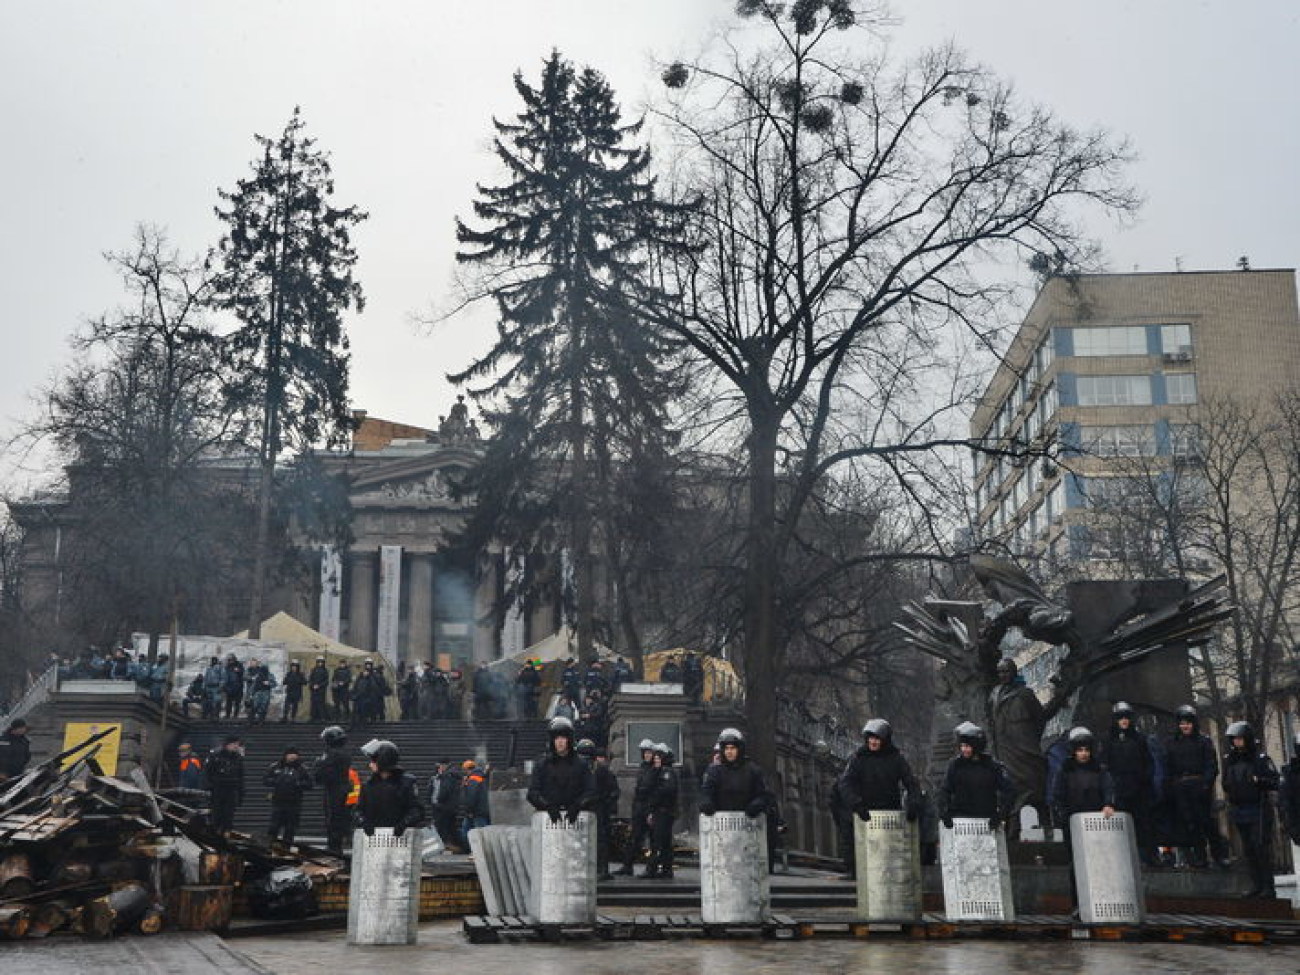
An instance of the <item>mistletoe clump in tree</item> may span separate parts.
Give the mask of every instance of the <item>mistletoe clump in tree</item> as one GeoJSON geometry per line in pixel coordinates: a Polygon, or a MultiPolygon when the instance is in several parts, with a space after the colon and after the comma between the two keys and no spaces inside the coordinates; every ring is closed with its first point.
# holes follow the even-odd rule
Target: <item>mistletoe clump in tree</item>
{"type": "Polygon", "coordinates": [[[297,107],[278,139],[255,136],[262,151],[250,178],[238,181],[233,191],[219,193],[228,208],[215,211],[227,228],[218,250],[219,267],[214,276],[214,306],[233,313],[239,324],[226,339],[224,353],[234,379],[229,388],[231,404],[254,417],[260,468],[257,535],[250,601],[249,636],[259,637],[267,572],[273,487],[277,463],[284,450],[336,444],[352,430],[347,398],[349,357],[342,315],[351,308],[363,309],[363,291],[352,275],[357,259],[350,231],[368,215],[354,207],[333,206],[334,185],[328,158],[308,135],[297,107]]]}
{"type": "Polygon", "coordinates": [[[516,74],[515,85],[525,107],[513,122],[496,121],[496,152],[510,177],[503,185],[479,187],[474,207],[477,226],[458,221],[459,261],[478,271],[469,299],[494,299],[499,313],[497,341],[489,352],[449,381],[483,383],[470,389],[494,431],[485,457],[469,485],[479,500],[468,538],[504,542],[517,563],[537,553],[569,553],[573,584],[566,585],[582,658],[592,655],[594,618],[593,549],[601,543],[617,574],[621,562],[613,516],[629,514],[616,486],[628,468],[651,469],[671,446],[665,408],[679,388],[674,345],[664,330],[638,314],[637,308],[664,303],[649,274],[654,255],[681,248],[685,211],[657,199],[648,150],[632,143],[641,125],[623,123],[611,88],[601,74],[589,68],[579,71],[555,52],[545,62],[537,88],[516,74]]]}

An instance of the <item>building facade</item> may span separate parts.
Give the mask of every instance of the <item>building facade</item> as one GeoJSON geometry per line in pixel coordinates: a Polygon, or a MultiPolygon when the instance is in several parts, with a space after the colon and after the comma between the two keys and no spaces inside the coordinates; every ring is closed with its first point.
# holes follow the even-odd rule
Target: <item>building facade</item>
{"type": "Polygon", "coordinates": [[[1124,502],[1123,492],[1137,458],[1152,470],[1172,469],[1197,456],[1195,421],[1198,403],[1229,397],[1271,397],[1295,385],[1300,374],[1300,327],[1294,270],[1110,274],[1051,278],[1039,292],[972,417],[972,441],[1009,454],[974,453],[974,525],[980,540],[1001,542],[1016,558],[1041,559],[1054,566],[1087,560],[1092,575],[1102,574],[1115,542],[1093,515],[1099,509],[1124,502]],[[1054,442],[1057,446],[1052,460],[1035,455],[1035,449],[1054,442]]]}

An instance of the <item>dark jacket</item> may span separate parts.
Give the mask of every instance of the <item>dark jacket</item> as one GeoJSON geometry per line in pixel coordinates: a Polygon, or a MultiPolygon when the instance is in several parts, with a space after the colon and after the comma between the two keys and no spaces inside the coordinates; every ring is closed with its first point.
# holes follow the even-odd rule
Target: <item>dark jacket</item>
{"type": "Polygon", "coordinates": [[[535,763],[527,795],[528,802],[539,810],[574,810],[594,808],[596,798],[594,778],[587,762],[573,751],[561,757],[548,748],[546,755],[535,763]]]}
{"type": "Polygon", "coordinates": [[[1282,768],[1279,785],[1279,805],[1285,827],[1293,843],[1300,845],[1300,757],[1296,757],[1282,768]]]}
{"type": "Polygon", "coordinates": [[[1076,813],[1100,812],[1105,806],[1115,806],[1114,784],[1108,771],[1095,757],[1085,764],[1080,764],[1072,755],[1064,764],[1060,776],[1056,779],[1050,800],[1053,811],[1063,823],[1076,813]]]}
{"type": "Polygon", "coordinates": [[[327,803],[332,800],[336,801],[347,796],[351,789],[349,773],[351,766],[347,746],[328,747],[315,764],[313,771],[313,777],[316,784],[322,786],[327,803]]]}
{"type": "Polygon", "coordinates": [[[347,692],[353,680],[353,675],[350,666],[346,664],[340,664],[334,669],[331,685],[336,691],[347,692]]]}
{"type": "Polygon", "coordinates": [[[1279,774],[1271,758],[1266,753],[1255,751],[1239,751],[1234,748],[1225,756],[1222,787],[1228,802],[1235,807],[1249,807],[1253,810],[1264,804],[1270,793],[1277,790],[1279,783],[1279,774]]]}
{"type": "Polygon", "coordinates": [[[1208,737],[1194,730],[1190,735],[1174,734],[1165,745],[1167,776],[1171,782],[1190,776],[1201,776],[1207,789],[1212,786],[1218,774],[1218,766],[1214,746],[1208,737]]]}
{"type": "Polygon", "coordinates": [[[1111,775],[1119,808],[1130,811],[1143,804],[1151,797],[1154,791],[1154,764],[1149,743],[1145,737],[1132,728],[1125,732],[1112,724],[1108,737],[1103,744],[1100,759],[1111,775]]]}
{"type": "Polygon", "coordinates": [[[323,695],[328,688],[330,681],[329,669],[323,664],[316,664],[307,676],[308,688],[312,694],[323,695]]]}
{"type": "Polygon", "coordinates": [[[228,795],[233,794],[240,803],[244,799],[244,760],[242,756],[223,747],[215,750],[210,754],[204,768],[208,786],[213,792],[228,795]]]}
{"type": "Polygon", "coordinates": [[[371,828],[412,827],[420,825],[424,821],[425,812],[419,797],[415,778],[396,767],[386,779],[377,772],[362,784],[355,814],[358,827],[364,829],[371,828]]]}
{"type": "Polygon", "coordinates": [[[650,792],[653,785],[654,775],[654,767],[652,762],[642,762],[639,768],[635,782],[632,803],[632,812],[634,816],[643,815],[646,811],[650,792]]]}
{"type": "Polygon", "coordinates": [[[743,811],[752,816],[756,816],[766,811],[771,799],[762,771],[755,763],[742,756],[734,762],[721,761],[710,765],[705,771],[701,785],[700,810],[707,814],[711,811],[743,811]]]}
{"type": "Polygon", "coordinates": [[[298,669],[290,669],[285,675],[283,681],[285,692],[286,702],[301,701],[304,686],[307,682],[307,677],[298,669]]]}
{"type": "Polygon", "coordinates": [[[842,776],[842,792],[851,810],[904,810],[903,792],[907,795],[906,808],[910,815],[920,814],[920,788],[903,754],[891,743],[883,746],[879,751],[873,752],[865,745],[859,747],[851,759],[842,776]]]}
{"type": "Polygon", "coordinates": [[[225,664],[225,693],[231,698],[242,698],[244,692],[245,670],[243,663],[237,662],[225,664]]]}
{"type": "Polygon", "coordinates": [[[273,805],[299,805],[303,798],[303,794],[312,787],[311,777],[306,767],[300,762],[288,764],[282,760],[271,765],[264,774],[263,783],[270,791],[270,800],[273,805]]]}
{"type": "Polygon", "coordinates": [[[429,787],[429,802],[435,813],[455,813],[459,808],[459,796],[462,780],[460,771],[449,766],[445,771],[431,777],[429,787]]]}
{"type": "Polygon", "coordinates": [[[648,800],[648,811],[650,815],[675,817],[677,813],[679,786],[677,772],[672,768],[666,766],[656,770],[648,800]]]}
{"type": "Polygon", "coordinates": [[[0,775],[9,778],[13,778],[23,773],[30,759],[30,743],[26,735],[18,735],[7,731],[0,735],[0,775]]]}
{"type": "Polygon", "coordinates": [[[196,790],[203,790],[207,788],[203,762],[196,754],[191,754],[177,760],[177,788],[196,790]]]}
{"type": "Polygon", "coordinates": [[[490,819],[489,798],[489,787],[484,773],[476,769],[467,774],[461,779],[457,797],[457,807],[459,814],[467,818],[480,819],[490,819]]]}
{"type": "Polygon", "coordinates": [[[597,762],[593,767],[596,795],[596,805],[595,809],[598,814],[607,817],[613,817],[616,813],[621,790],[617,778],[608,765],[597,762]]]}
{"type": "Polygon", "coordinates": [[[968,759],[959,755],[950,761],[936,799],[940,819],[967,818],[986,819],[1006,819],[1010,814],[1014,800],[1015,788],[1005,767],[986,753],[968,759]]]}

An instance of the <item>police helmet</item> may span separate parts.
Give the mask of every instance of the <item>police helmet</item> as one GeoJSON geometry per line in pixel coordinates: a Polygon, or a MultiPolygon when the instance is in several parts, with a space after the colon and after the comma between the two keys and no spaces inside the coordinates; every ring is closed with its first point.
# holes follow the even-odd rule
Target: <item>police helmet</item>
{"type": "Polygon", "coordinates": [[[1079,748],[1084,747],[1091,749],[1095,749],[1095,736],[1088,728],[1081,726],[1070,729],[1067,738],[1069,747],[1072,752],[1079,748]]]}
{"type": "Polygon", "coordinates": [[[892,739],[892,728],[888,721],[880,718],[874,718],[867,721],[864,725],[862,731],[863,738],[872,737],[876,737],[880,739],[883,744],[889,744],[892,739]]]}
{"type": "Polygon", "coordinates": [[[400,760],[400,753],[396,745],[388,740],[373,739],[361,747],[361,751],[381,770],[396,768],[400,760]]]}
{"type": "Polygon", "coordinates": [[[548,725],[548,734],[553,738],[562,736],[572,738],[574,733],[574,726],[572,721],[566,717],[558,716],[551,719],[548,725]]]}
{"type": "Polygon", "coordinates": [[[987,746],[987,735],[983,729],[971,722],[965,721],[953,730],[959,744],[971,744],[976,754],[982,753],[987,746]]]}
{"type": "Polygon", "coordinates": [[[1188,720],[1195,725],[1198,723],[1198,719],[1196,709],[1191,705],[1182,705],[1176,709],[1175,715],[1178,721],[1188,720]]]}
{"type": "Polygon", "coordinates": [[[1132,719],[1136,719],[1136,710],[1127,701],[1117,701],[1112,708],[1112,715],[1113,719],[1118,720],[1125,717],[1132,719]]]}
{"type": "Polygon", "coordinates": [[[672,764],[673,760],[673,753],[671,749],[666,743],[661,742],[654,745],[654,753],[661,756],[665,765],[672,764]]]}
{"type": "Polygon", "coordinates": [[[654,749],[655,743],[650,738],[642,739],[638,747],[640,751],[644,752],[645,751],[654,749]]]}
{"type": "Polygon", "coordinates": [[[320,734],[320,738],[327,747],[334,747],[346,743],[347,737],[345,729],[337,725],[331,725],[323,730],[320,734]]]}
{"type": "Polygon", "coordinates": [[[575,747],[576,752],[580,755],[588,757],[594,757],[596,750],[596,745],[591,739],[585,738],[578,741],[575,747]]]}
{"type": "Polygon", "coordinates": [[[740,745],[744,746],[745,740],[743,733],[739,729],[729,727],[722,730],[719,734],[717,740],[717,744],[721,746],[729,744],[740,745]]]}
{"type": "Polygon", "coordinates": [[[1237,721],[1230,724],[1225,731],[1230,744],[1234,738],[1240,737],[1245,739],[1245,747],[1248,751],[1253,749],[1256,741],[1254,732],[1252,727],[1247,721],[1237,721]]]}

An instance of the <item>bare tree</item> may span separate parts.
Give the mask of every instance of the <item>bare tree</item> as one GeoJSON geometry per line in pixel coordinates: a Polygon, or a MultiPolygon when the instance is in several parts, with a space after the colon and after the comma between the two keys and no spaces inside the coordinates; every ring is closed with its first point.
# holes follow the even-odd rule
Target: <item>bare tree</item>
{"type": "Polygon", "coordinates": [[[845,0],[794,3],[741,2],[737,11],[761,22],[767,44],[754,56],[731,46],[727,57],[668,67],[663,79],[677,93],[662,115],[680,141],[676,176],[684,191],[703,199],[694,235],[704,248],[668,266],[680,303],[659,311],[691,348],[720,375],[742,416],[747,483],[744,570],[744,665],[748,714],[759,761],[774,761],[773,717],[784,652],[779,616],[780,581],[816,490],[838,469],[868,461],[889,470],[906,498],[921,501],[927,479],[912,461],[945,442],[942,425],[969,386],[940,376],[964,336],[987,342],[991,310],[1006,290],[995,281],[997,259],[1043,255],[1069,268],[1087,262],[1090,250],[1075,223],[1072,205],[1081,202],[1124,213],[1135,197],[1117,181],[1127,151],[1103,132],[1080,132],[1014,97],[1010,88],[948,46],[892,69],[880,44],[864,57],[837,42],[873,43],[867,11],[845,0]]]}

